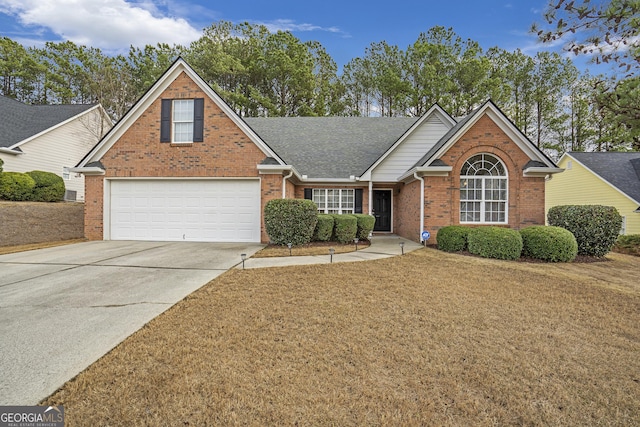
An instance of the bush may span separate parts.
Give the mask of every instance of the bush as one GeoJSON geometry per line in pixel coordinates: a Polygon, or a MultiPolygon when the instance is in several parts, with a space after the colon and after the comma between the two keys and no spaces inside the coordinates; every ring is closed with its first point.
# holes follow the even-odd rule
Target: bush
{"type": "Polygon", "coordinates": [[[31,199],[32,201],[43,202],[53,202],[60,201],[64,198],[65,190],[65,185],[63,179],[54,173],[42,171],[32,171],[27,173],[35,182],[31,199]]]}
{"type": "Polygon", "coordinates": [[[357,219],[354,215],[348,214],[333,214],[334,222],[334,228],[333,237],[337,242],[342,243],[348,243],[353,242],[357,234],[357,219]]]}
{"type": "Polygon", "coordinates": [[[636,234],[634,235],[623,235],[619,236],[615,244],[613,249],[617,252],[631,255],[640,256],[640,234],[636,234]]]}
{"type": "Polygon", "coordinates": [[[523,242],[523,247],[522,256],[539,259],[552,262],[569,262],[574,260],[578,251],[577,241],[571,232],[563,228],[554,226],[533,226],[520,230],[523,242]]]}
{"type": "Polygon", "coordinates": [[[468,250],[473,254],[488,258],[492,258],[508,260],[514,260],[519,258],[521,254],[523,245],[521,236],[519,232],[511,229],[498,227],[489,226],[470,229],[468,236],[468,250]]]}
{"type": "Polygon", "coordinates": [[[4,172],[3,171],[3,166],[4,162],[0,157],[0,173],[4,172]]]}
{"type": "Polygon", "coordinates": [[[326,214],[318,214],[317,220],[317,224],[314,231],[313,238],[314,241],[330,241],[333,234],[334,223],[334,219],[332,215],[326,214]]]}
{"type": "Polygon", "coordinates": [[[26,201],[31,199],[33,190],[35,186],[35,181],[27,174],[16,172],[4,172],[0,174],[0,199],[12,201],[26,201]]]}
{"type": "Polygon", "coordinates": [[[438,230],[437,235],[437,243],[438,249],[449,252],[460,252],[466,250],[468,246],[467,240],[470,228],[465,226],[453,225],[455,226],[447,226],[438,230]]]}
{"type": "Polygon", "coordinates": [[[375,218],[373,215],[363,214],[353,214],[357,219],[357,232],[356,237],[360,240],[368,240],[370,235],[373,231],[375,224],[375,218]]]}
{"type": "Polygon", "coordinates": [[[310,200],[300,199],[277,199],[269,201],[265,206],[264,213],[264,218],[266,231],[272,243],[283,245],[290,243],[297,245],[305,244],[311,241],[317,222],[318,213],[315,203],[310,200]]]}
{"type": "Polygon", "coordinates": [[[622,218],[614,207],[597,205],[563,205],[552,207],[548,213],[548,221],[549,225],[562,227],[572,232],[576,239],[578,246],[578,254],[588,256],[603,257],[611,250],[617,239],[622,225],[622,218]]]}

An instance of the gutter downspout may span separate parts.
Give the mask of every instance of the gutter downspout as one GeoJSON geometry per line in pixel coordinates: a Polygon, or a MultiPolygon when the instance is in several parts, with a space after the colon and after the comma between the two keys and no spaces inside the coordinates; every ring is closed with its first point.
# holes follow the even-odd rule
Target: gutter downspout
{"type": "Polygon", "coordinates": [[[419,232],[420,238],[420,242],[423,243],[422,234],[423,229],[424,231],[424,198],[425,200],[424,191],[424,177],[422,177],[418,176],[417,172],[414,172],[414,177],[419,180],[420,180],[421,183],[420,188],[420,228],[419,232]]]}
{"type": "Polygon", "coordinates": [[[293,173],[293,169],[292,168],[290,172],[288,175],[284,176],[283,175],[282,192],[282,199],[285,199],[286,197],[286,183],[287,179],[291,178],[294,172],[293,173]]]}

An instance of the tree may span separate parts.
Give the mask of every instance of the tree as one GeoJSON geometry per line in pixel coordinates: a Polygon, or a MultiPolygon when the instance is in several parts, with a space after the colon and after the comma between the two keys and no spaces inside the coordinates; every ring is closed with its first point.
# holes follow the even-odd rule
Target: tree
{"type": "Polygon", "coordinates": [[[548,9],[544,16],[546,23],[556,27],[548,29],[540,29],[535,23],[532,27],[532,31],[536,33],[542,42],[549,43],[561,39],[569,34],[573,35],[565,46],[565,50],[578,54],[593,55],[595,62],[613,62],[617,64],[628,72],[632,70],[637,71],[640,67],[640,9],[640,0],[610,0],[595,5],[588,0],[577,1],[571,0],[551,0],[548,9]]]}

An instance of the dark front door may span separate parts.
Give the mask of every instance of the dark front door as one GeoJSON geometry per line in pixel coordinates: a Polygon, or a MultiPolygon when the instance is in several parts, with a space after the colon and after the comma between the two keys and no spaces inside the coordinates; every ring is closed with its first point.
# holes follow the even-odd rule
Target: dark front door
{"type": "Polygon", "coordinates": [[[391,190],[373,190],[373,204],[372,202],[373,213],[376,219],[374,227],[374,231],[389,232],[391,231],[391,190]]]}

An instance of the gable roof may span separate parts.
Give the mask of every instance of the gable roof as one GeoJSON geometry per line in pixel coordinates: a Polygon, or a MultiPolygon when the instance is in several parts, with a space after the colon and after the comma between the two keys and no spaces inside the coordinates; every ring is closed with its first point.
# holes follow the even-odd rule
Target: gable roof
{"type": "Polygon", "coordinates": [[[294,166],[299,173],[309,178],[340,179],[347,179],[351,176],[360,176],[394,144],[410,128],[420,119],[415,117],[274,117],[272,118],[244,118],[245,122],[290,165],[294,166]]]}
{"type": "Polygon", "coordinates": [[[418,161],[411,170],[404,174],[400,179],[406,179],[421,169],[426,169],[430,166],[434,166],[438,169],[443,167],[440,157],[482,117],[486,115],[493,120],[530,159],[523,172],[533,174],[548,174],[561,172],[554,162],[522,133],[492,101],[488,100],[482,105],[460,120],[418,161]]]}
{"type": "Polygon", "coordinates": [[[573,158],[593,173],[613,186],[633,200],[636,203],[640,204],[640,152],[571,152],[564,154],[573,158]]]}
{"type": "Polygon", "coordinates": [[[180,56],[131,108],[110,130],[77,165],[74,172],[98,173],[97,168],[89,165],[96,164],[124,133],[164,91],[180,74],[185,73],[225,114],[229,118],[236,124],[267,157],[272,157],[281,165],[285,164],[281,157],[258,136],[245,122],[180,56]]]}
{"type": "Polygon", "coordinates": [[[93,108],[97,107],[98,104],[41,105],[29,105],[5,96],[0,96],[0,147],[17,150],[17,147],[28,140],[81,114],[93,108]]]}

